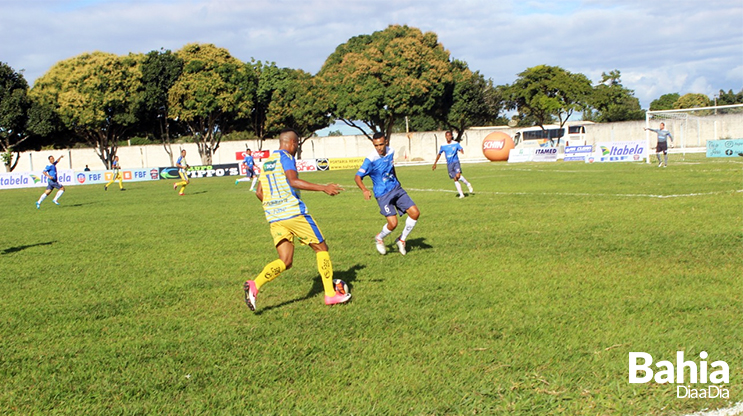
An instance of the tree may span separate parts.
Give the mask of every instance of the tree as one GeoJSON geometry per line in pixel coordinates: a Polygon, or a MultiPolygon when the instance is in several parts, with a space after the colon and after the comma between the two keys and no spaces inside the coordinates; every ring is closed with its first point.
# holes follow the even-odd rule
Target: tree
{"type": "Polygon", "coordinates": [[[267,124],[276,128],[291,128],[296,130],[300,136],[299,147],[297,153],[297,158],[301,158],[302,146],[306,140],[314,136],[315,131],[328,127],[332,120],[327,110],[328,104],[323,99],[318,82],[312,75],[303,71],[283,68],[282,72],[281,81],[276,83],[272,98],[269,107],[266,119],[267,124]]]}
{"type": "Polygon", "coordinates": [[[743,104],[743,88],[739,93],[734,93],[732,89],[727,92],[721,89],[718,94],[716,101],[716,105],[724,105],[743,104]]]}
{"type": "Polygon", "coordinates": [[[170,89],[168,96],[168,102],[172,116],[185,124],[195,140],[203,164],[211,165],[214,152],[218,149],[222,134],[228,133],[238,120],[250,117],[255,91],[255,78],[251,66],[242,63],[223,48],[219,48],[211,44],[188,44],[175,53],[184,63],[182,74],[170,89]]]}
{"type": "Polygon", "coordinates": [[[698,93],[689,93],[680,97],[674,104],[674,109],[696,108],[703,107],[707,107],[712,105],[712,101],[706,95],[698,93]]]}
{"type": "Polygon", "coordinates": [[[278,134],[282,128],[267,121],[268,113],[273,100],[276,96],[275,92],[278,84],[282,82],[288,75],[287,69],[278,68],[274,62],[266,63],[252,60],[251,64],[257,77],[256,84],[256,90],[253,108],[249,123],[251,129],[254,134],[260,141],[260,146],[262,149],[262,141],[266,138],[278,134]]]}
{"type": "Polygon", "coordinates": [[[638,99],[633,96],[634,91],[626,88],[621,84],[621,74],[619,70],[614,70],[609,73],[602,73],[602,79],[600,83],[594,87],[589,100],[590,107],[585,110],[583,114],[583,119],[598,122],[611,122],[637,120],[644,120],[645,114],[641,107],[638,99]]]}
{"type": "Polygon", "coordinates": [[[544,125],[549,123],[552,116],[558,119],[561,128],[575,110],[582,110],[587,107],[591,89],[591,82],[585,75],[572,73],[556,66],[539,65],[528,69],[520,73],[515,83],[508,87],[508,102],[509,108],[518,110],[520,119],[533,118],[540,127],[544,128],[544,125]]]}
{"type": "Polygon", "coordinates": [[[674,104],[680,97],[680,93],[669,93],[661,96],[657,99],[652,101],[649,108],[651,111],[655,111],[666,110],[674,109],[674,104]]]}
{"type": "Polygon", "coordinates": [[[183,60],[170,51],[161,49],[160,51],[152,51],[146,54],[142,64],[142,75],[144,110],[144,119],[147,125],[157,128],[163,146],[170,159],[171,165],[174,165],[171,141],[171,124],[170,107],[168,101],[168,93],[179,77],[183,69],[183,60]]]}
{"type": "Polygon", "coordinates": [[[28,94],[28,85],[22,73],[17,72],[7,64],[0,62],[0,150],[2,150],[2,158],[7,172],[11,172],[16,167],[20,153],[15,147],[29,138],[26,129],[28,118],[28,112],[31,106],[28,94]]]}
{"type": "Polygon", "coordinates": [[[445,101],[443,111],[443,120],[447,128],[456,132],[455,140],[460,141],[465,130],[473,126],[479,125],[494,124],[504,103],[502,90],[495,88],[491,79],[486,80],[479,71],[473,72],[469,69],[466,63],[455,59],[452,63],[453,85],[449,99],[445,101]]]}
{"type": "Polygon", "coordinates": [[[58,63],[36,82],[30,93],[33,99],[37,99],[42,106],[50,105],[65,127],[74,132],[79,138],[95,148],[97,154],[108,170],[117,151],[119,141],[127,137],[129,128],[138,121],[138,117],[142,104],[141,64],[142,56],[133,54],[122,56],[101,52],[94,52],[81,55],[58,63]]]}
{"type": "Polygon", "coordinates": [[[449,53],[438,41],[436,34],[432,32],[422,33],[419,29],[406,26],[392,25],[386,29],[369,35],[356,36],[339,46],[327,59],[318,75],[326,92],[332,115],[348,125],[357,129],[370,138],[373,132],[383,132],[389,136],[396,120],[402,117],[429,114],[434,111],[453,79],[450,70],[449,53]],[[357,123],[362,123],[370,132],[357,123]]]}

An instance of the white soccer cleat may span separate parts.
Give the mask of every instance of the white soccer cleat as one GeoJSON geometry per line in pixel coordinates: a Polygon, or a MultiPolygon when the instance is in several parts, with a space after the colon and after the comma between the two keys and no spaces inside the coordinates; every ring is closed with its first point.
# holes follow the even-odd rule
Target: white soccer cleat
{"type": "Polygon", "coordinates": [[[471,184],[467,184],[469,192],[470,193],[474,193],[474,192],[473,188],[471,184]]]}
{"type": "Polygon", "coordinates": [[[462,194],[461,194],[457,197],[460,199],[464,198],[466,197],[462,194]]]}
{"type": "Polygon", "coordinates": [[[402,255],[406,255],[407,253],[405,243],[406,242],[402,240],[398,237],[395,241],[395,243],[397,246],[399,251],[402,255]]]}
{"type": "Polygon", "coordinates": [[[378,252],[382,255],[386,254],[386,248],[384,242],[381,238],[377,237],[375,237],[376,248],[378,252]]]}

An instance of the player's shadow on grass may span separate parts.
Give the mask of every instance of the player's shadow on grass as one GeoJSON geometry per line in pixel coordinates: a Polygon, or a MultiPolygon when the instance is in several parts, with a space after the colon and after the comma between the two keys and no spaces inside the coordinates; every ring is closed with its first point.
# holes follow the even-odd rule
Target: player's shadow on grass
{"type": "MultiPolygon", "coordinates": [[[[258,315],[268,311],[298,302],[310,299],[324,293],[324,290],[321,278],[317,277],[313,282],[313,285],[307,295],[275,305],[260,309],[255,313],[258,315]]],[[[353,283],[356,279],[356,275],[358,271],[367,267],[361,264],[357,264],[346,270],[342,271],[334,271],[333,279],[340,279],[347,283],[351,291],[353,290],[353,283]]]]}
{"type": "Polygon", "coordinates": [[[48,241],[50,242],[46,242],[26,245],[11,247],[4,250],[0,252],[2,255],[14,253],[33,247],[49,245],[56,243],[56,241],[48,241]]]}
{"type": "Polygon", "coordinates": [[[408,250],[409,251],[430,249],[434,247],[430,245],[425,242],[425,238],[416,238],[414,239],[410,239],[406,241],[406,246],[408,250]]]}

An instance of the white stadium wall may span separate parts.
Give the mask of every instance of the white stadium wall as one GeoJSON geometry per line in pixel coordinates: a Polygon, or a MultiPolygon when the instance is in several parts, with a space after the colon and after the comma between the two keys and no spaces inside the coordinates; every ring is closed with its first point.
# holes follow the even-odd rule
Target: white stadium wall
{"type": "MultiPolygon", "coordinates": [[[[365,157],[373,151],[373,147],[364,135],[320,137],[309,139],[304,143],[302,157],[307,158],[338,158],[365,157]]],[[[704,147],[707,140],[726,138],[743,138],[743,114],[729,114],[705,117],[704,125],[690,121],[684,133],[684,147],[704,147]],[[716,138],[710,131],[716,129],[716,138]]],[[[48,156],[66,156],[61,162],[61,168],[82,171],[87,164],[93,170],[105,169],[93,148],[50,150],[22,153],[15,172],[40,171],[47,163],[48,156]]],[[[439,146],[445,143],[443,130],[434,132],[396,133],[391,136],[390,145],[396,151],[399,162],[434,162],[439,146]]],[[[598,124],[585,123],[587,144],[593,145],[598,142],[616,142],[645,140],[645,121],[634,121],[598,124]]],[[[122,146],[116,151],[124,168],[162,167],[171,166],[171,161],[161,144],[144,146],[122,146]]],[[[461,142],[464,152],[462,160],[485,160],[481,148],[481,144],[485,136],[494,131],[502,131],[513,137],[518,128],[496,127],[478,127],[466,130],[461,142]]],[[[258,141],[221,142],[213,158],[213,164],[237,163],[236,153],[244,151],[247,144],[252,150],[258,150],[258,141]]],[[[195,166],[201,164],[196,145],[188,143],[172,145],[175,159],[182,148],[186,149],[189,164],[195,166]]],[[[274,150],[278,148],[278,140],[270,139],[263,142],[262,150],[274,150]]],[[[680,133],[670,130],[676,140],[680,139],[680,133]]],[[[657,122],[651,121],[651,128],[657,128],[657,122]]],[[[651,143],[656,139],[651,135],[651,143]]]]}

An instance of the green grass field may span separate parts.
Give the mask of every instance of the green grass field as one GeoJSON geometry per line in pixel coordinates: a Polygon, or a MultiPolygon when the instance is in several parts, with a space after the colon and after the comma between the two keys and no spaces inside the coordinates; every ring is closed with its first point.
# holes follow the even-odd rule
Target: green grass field
{"type": "Polygon", "coordinates": [[[353,184],[353,170],[302,174],[309,182],[340,182],[347,190],[336,197],[304,191],[303,197],[327,238],[336,276],[352,286],[352,303],[326,308],[312,250],[298,246],[293,268],[263,288],[258,298],[258,313],[251,313],[243,302],[242,284],[277,257],[259,203],[243,183],[235,187],[233,178],[195,179],[181,198],[167,181],[128,183],[126,192],[95,186],[70,186],[57,207],[48,198],[38,211],[34,205],[43,188],[0,191],[0,414],[224,414],[417,414],[673,415],[730,406],[743,400],[743,163],[739,160],[674,155],[667,170],[641,163],[464,164],[462,169],[477,193],[459,201],[444,168],[431,172],[430,166],[398,167],[398,176],[422,212],[405,257],[393,250],[391,235],[386,257],[376,253],[372,238],[384,224],[374,201],[366,201],[353,184]],[[646,351],[656,360],[674,361],[678,350],[697,363],[702,350],[730,365],[729,399],[677,399],[675,384],[628,384],[628,353],[646,351]]]}

